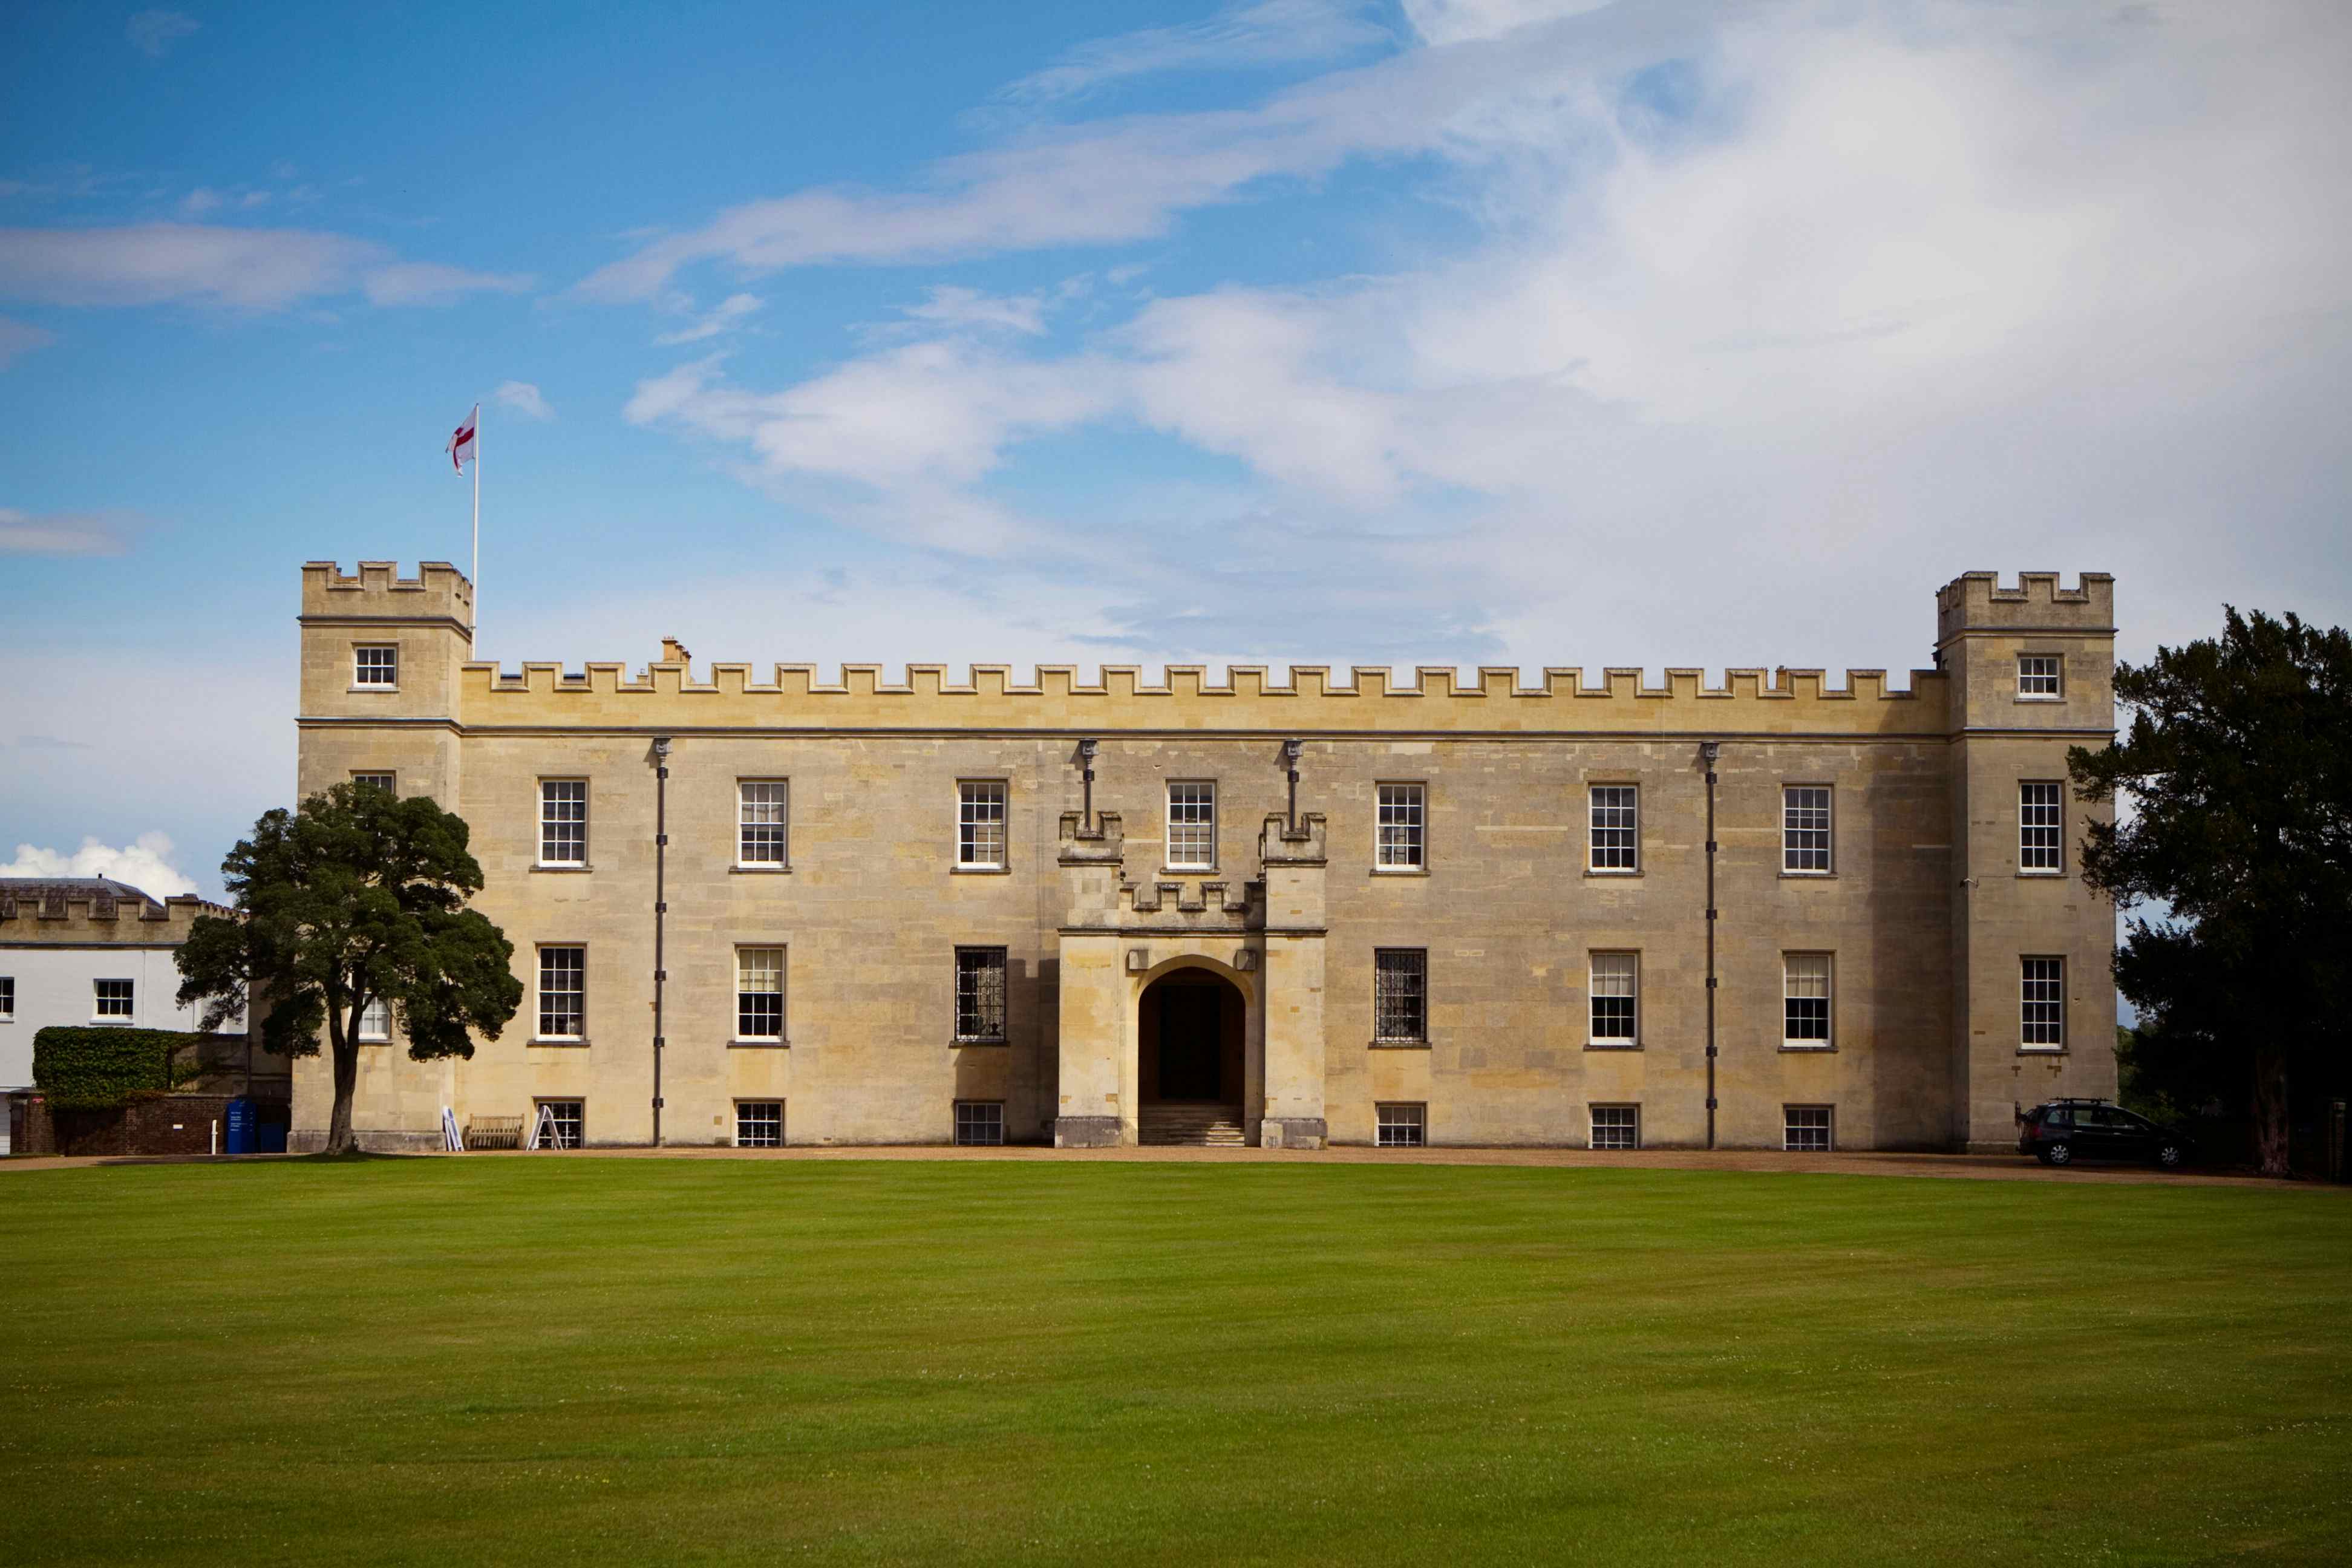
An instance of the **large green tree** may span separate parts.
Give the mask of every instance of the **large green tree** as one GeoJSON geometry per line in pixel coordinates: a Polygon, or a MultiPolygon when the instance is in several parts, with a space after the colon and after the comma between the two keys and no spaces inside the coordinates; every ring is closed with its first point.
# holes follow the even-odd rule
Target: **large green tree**
{"type": "Polygon", "coordinates": [[[2230,608],[2221,637],[2158,649],[2148,664],[2116,668],[2116,698],[2131,721],[2120,742],[2101,751],[2073,750],[2069,767],[2081,799],[2123,799],[2116,823],[2091,825],[2083,857],[2085,879],[2126,906],[2161,904],[2163,913],[2132,917],[2116,963],[2118,986],[2143,1016],[2135,1054],[2183,1087],[2242,1083],[2261,1170],[2275,1176],[2289,1172],[2290,1088],[2300,1073],[2339,1082],[2345,1068],[2352,986],[2352,640],[2346,632],[2230,608]]]}
{"type": "Polygon", "coordinates": [[[488,918],[465,905],[484,882],[465,821],[425,797],[401,797],[373,784],[341,784],[307,800],[296,813],[273,808],[224,861],[222,869],[240,918],[199,917],[178,955],[182,1005],[205,1004],[204,1028],[215,1029],[239,1010],[255,1009],[268,1047],[294,1056],[316,1054],[322,1032],[332,1067],[334,1097],[326,1148],[333,1153],[357,1149],[352,1121],[361,1016],[373,1000],[387,1003],[414,1058],[471,1057],[473,1032],[495,1039],[520,1005],[523,987],[511,970],[513,945],[488,918]]]}

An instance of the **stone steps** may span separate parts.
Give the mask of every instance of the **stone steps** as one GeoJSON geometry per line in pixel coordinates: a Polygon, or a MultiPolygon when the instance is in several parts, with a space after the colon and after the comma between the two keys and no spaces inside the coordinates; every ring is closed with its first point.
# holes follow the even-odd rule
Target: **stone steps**
{"type": "Polygon", "coordinates": [[[1246,1141],[1239,1105],[1179,1103],[1146,1106],[1141,1110],[1139,1126],[1139,1142],[1146,1146],[1246,1147],[1246,1141]]]}

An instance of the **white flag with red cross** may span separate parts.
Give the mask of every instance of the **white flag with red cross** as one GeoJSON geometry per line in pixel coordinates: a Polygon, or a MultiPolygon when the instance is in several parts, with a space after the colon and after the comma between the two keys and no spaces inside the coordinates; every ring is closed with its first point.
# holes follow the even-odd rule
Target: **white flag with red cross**
{"type": "Polygon", "coordinates": [[[475,457],[478,412],[478,405],[466,420],[459,425],[451,437],[446,447],[456,471],[462,475],[466,462],[475,457]]]}

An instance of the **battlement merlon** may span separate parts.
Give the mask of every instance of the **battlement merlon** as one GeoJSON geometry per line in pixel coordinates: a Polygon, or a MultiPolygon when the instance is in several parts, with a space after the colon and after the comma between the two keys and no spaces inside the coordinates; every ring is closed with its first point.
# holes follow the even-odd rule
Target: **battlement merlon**
{"type": "Polygon", "coordinates": [[[2082,573],[2075,590],[2063,589],[2060,573],[2021,572],[2016,587],[2002,587],[1995,572],[1970,572],[1963,574],[1937,591],[1938,645],[1968,633],[2013,631],[2112,636],[2115,630],[2114,578],[2105,573],[2082,573]]]}
{"type": "Polygon", "coordinates": [[[178,894],[158,901],[147,898],[75,894],[47,899],[27,898],[0,893],[0,940],[75,945],[82,943],[128,942],[146,945],[184,943],[198,916],[240,919],[233,910],[194,896],[178,894]]]}
{"type": "Polygon", "coordinates": [[[383,625],[406,622],[451,624],[470,632],[474,615],[474,587],[464,573],[446,561],[422,561],[416,578],[401,578],[396,562],[360,561],[355,574],[345,575],[334,561],[305,563],[300,616],[304,622],[353,621],[383,625]]]}

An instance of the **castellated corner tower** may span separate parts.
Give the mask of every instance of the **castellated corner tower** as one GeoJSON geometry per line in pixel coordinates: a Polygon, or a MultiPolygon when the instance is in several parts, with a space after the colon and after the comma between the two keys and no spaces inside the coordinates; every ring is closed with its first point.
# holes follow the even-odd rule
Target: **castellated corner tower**
{"type": "MultiPolygon", "coordinates": [[[[472,587],[451,565],[303,568],[299,785],[305,795],[353,777],[436,798],[465,817],[487,882],[476,903],[514,942],[523,1010],[468,1061],[410,1061],[396,1020],[362,1052],[356,1125],[373,1147],[433,1147],[445,1107],[464,1125],[548,1121],[564,1141],[593,1144],[1202,1143],[1819,1149],[2011,1149],[2021,1106],[2114,1091],[2113,909],[2080,879],[2085,807],[2067,786],[2066,752],[2112,735],[2112,580],[1968,574],[1937,593],[1937,667],[1891,680],[1882,669],[1585,669],[1044,668],[701,663],[648,626],[627,662],[471,662],[472,587]]],[[[297,1066],[295,1141],[324,1131],[330,1100],[325,1063],[297,1066]]]]}

